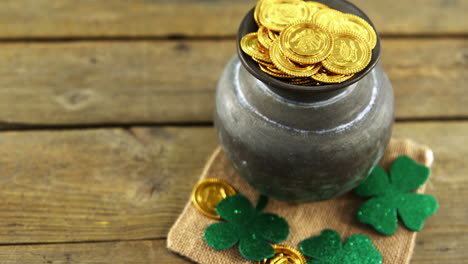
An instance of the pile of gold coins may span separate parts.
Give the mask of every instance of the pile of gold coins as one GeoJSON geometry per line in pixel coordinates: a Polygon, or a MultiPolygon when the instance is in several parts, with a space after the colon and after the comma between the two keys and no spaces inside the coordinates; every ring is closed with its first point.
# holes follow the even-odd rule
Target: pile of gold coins
{"type": "Polygon", "coordinates": [[[259,0],[254,11],[254,18],[259,27],[258,31],[246,34],[242,38],[240,43],[242,50],[258,63],[261,70],[270,75],[278,78],[282,78],[289,83],[299,85],[319,85],[323,83],[340,83],[349,79],[355,74],[363,70],[370,62],[377,39],[375,31],[366,21],[359,17],[351,14],[346,14],[318,2],[297,0],[259,0]]]}

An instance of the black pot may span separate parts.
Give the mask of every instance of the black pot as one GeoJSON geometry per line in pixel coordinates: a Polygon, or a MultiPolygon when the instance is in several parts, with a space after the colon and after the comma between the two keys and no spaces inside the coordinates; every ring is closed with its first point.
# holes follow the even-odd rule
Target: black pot
{"type": "MultiPolygon", "coordinates": [[[[239,174],[262,193],[280,200],[291,202],[307,202],[328,199],[347,192],[363,182],[383,154],[390,138],[394,113],[394,101],[391,85],[382,68],[376,65],[380,54],[380,39],[374,49],[370,64],[362,71],[343,83],[317,86],[303,86],[290,84],[267,74],[260,70],[257,63],[239,49],[239,41],[243,35],[258,29],[253,17],[253,8],[242,21],[237,38],[238,44],[238,53],[227,65],[218,85],[216,98],[215,125],[224,152],[239,174]]],[[[343,12],[358,15],[372,24],[368,17],[360,10],[349,2],[338,0],[318,1],[343,12]]]]}

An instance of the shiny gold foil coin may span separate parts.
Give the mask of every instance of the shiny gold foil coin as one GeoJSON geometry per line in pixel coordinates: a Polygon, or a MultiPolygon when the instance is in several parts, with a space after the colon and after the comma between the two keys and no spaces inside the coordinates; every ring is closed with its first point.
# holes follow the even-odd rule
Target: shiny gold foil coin
{"type": "Polygon", "coordinates": [[[272,40],[276,40],[279,36],[279,33],[271,30],[268,30],[268,34],[270,39],[272,40]]]}
{"type": "Polygon", "coordinates": [[[340,25],[344,19],[343,16],[344,15],[342,12],[332,9],[322,9],[318,11],[312,16],[312,21],[328,30],[336,25],[340,25]]]}
{"type": "Polygon", "coordinates": [[[332,35],[323,28],[311,21],[297,21],[286,28],[280,35],[280,47],[282,51],[287,57],[296,62],[301,63],[311,64],[319,62],[326,58],[330,55],[333,45],[332,35]]]}
{"type": "Polygon", "coordinates": [[[260,8],[258,16],[259,24],[260,24],[274,31],[281,31],[288,25],[294,21],[300,19],[306,19],[310,16],[309,11],[304,1],[298,0],[274,0],[272,1],[264,0],[260,8]]]}
{"type": "Polygon", "coordinates": [[[269,62],[266,62],[258,59],[254,57],[251,57],[252,59],[261,65],[268,67],[276,67],[275,65],[269,62]]]}
{"type": "Polygon", "coordinates": [[[263,2],[267,1],[269,0],[258,0],[254,10],[254,19],[259,26],[261,25],[259,19],[259,15],[261,11],[260,11],[263,4],[263,2]]]}
{"type": "Polygon", "coordinates": [[[277,69],[272,67],[268,67],[261,64],[259,64],[260,69],[264,72],[272,76],[279,78],[293,78],[294,76],[289,75],[277,69]]]}
{"type": "Polygon", "coordinates": [[[315,83],[316,83],[316,81],[310,78],[294,78],[296,79],[292,79],[288,80],[288,83],[296,85],[311,85],[315,83]]]}
{"type": "Polygon", "coordinates": [[[221,180],[213,178],[209,178],[201,181],[195,186],[192,192],[192,201],[194,205],[200,212],[209,217],[215,219],[220,219],[216,212],[216,208],[217,204],[225,198],[232,195],[236,194],[236,192],[232,186],[221,180]]]}
{"type": "Polygon", "coordinates": [[[328,70],[334,73],[339,74],[347,75],[361,71],[368,65],[371,59],[371,49],[366,41],[351,32],[334,33],[334,43],[332,51],[330,55],[326,60],[322,61],[322,65],[328,70]]]}
{"type": "Polygon", "coordinates": [[[340,83],[345,81],[349,79],[354,76],[354,74],[344,75],[340,74],[336,74],[328,71],[324,68],[321,68],[317,73],[311,76],[312,79],[323,83],[340,83]]]}
{"type": "Polygon", "coordinates": [[[333,27],[335,28],[334,31],[337,32],[345,30],[346,31],[350,31],[358,35],[367,41],[372,50],[375,46],[377,41],[377,37],[375,32],[372,26],[363,19],[355,15],[351,14],[343,14],[343,21],[338,25],[334,24],[333,27]]]}
{"type": "Polygon", "coordinates": [[[259,41],[258,42],[257,34],[256,32],[252,32],[247,34],[243,36],[240,42],[241,49],[247,54],[252,57],[268,62],[271,61],[270,58],[268,49],[261,45],[259,41]]]}
{"type": "Polygon", "coordinates": [[[258,40],[262,46],[263,45],[265,48],[269,49],[273,41],[270,37],[268,28],[264,27],[265,26],[260,26],[257,32],[257,36],[258,40]]]}
{"type": "Polygon", "coordinates": [[[310,76],[314,74],[319,70],[320,66],[319,64],[313,64],[306,66],[300,65],[292,61],[285,56],[282,52],[279,46],[279,40],[275,40],[272,45],[270,51],[271,59],[276,67],[287,74],[297,77],[306,77],[310,76]]]}
{"type": "Polygon", "coordinates": [[[305,1],[306,5],[309,10],[309,20],[311,20],[314,14],[320,10],[323,9],[329,9],[329,7],[321,3],[312,1],[305,1]]]}
{"type": "Polygon", "coordinates": [[[272,245],[274,249],[275,255],[271,258],[256,262],[258,263],[256,264],[306,264],[307,262],[304,256],[297,250],[291,247],[282,245],[272,245]]]}

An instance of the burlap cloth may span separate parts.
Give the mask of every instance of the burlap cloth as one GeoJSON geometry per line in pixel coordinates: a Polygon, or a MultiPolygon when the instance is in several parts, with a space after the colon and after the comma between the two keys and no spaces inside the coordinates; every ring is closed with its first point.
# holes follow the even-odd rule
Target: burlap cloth
{"type": "MultiPolygon", "coordinates": [[[[393,236],[382,236],[366,225],[357,222],[355,215],[358,208],[364,200],[351,193],[331,200],[321,202],[295,205],[270,199],[268,205],[263,211],[277,214],[285,218],[290,226],[290,234],[287,240],[281,243],[298,248],[299,242],[311,236],[317,235],[324,229],[334,229],[344,238],[357,233],[363,233],[371,238],[376,248],[382,253],[384,264],[406,264],[410,261],[417,232],[410,232],[401,225],[393,236]]],[[[216,251],[210,248],[203,238],[204,231],[207,226],[218,221],[209,218],[200,213],[192,204],[189,199],[182,213],[168,234],[167,247],[174,252],[198,263],[207,264],[253,263],[240,256],[237,246],[224,251],[216,251]]],[[[224,180],[233,186],[236,190],[249,198],[255,206],[259,193],[238,176],[220,149],[218,147],[208,161],[200,178],[216,178],[224,180]]],[[[409,140],[398,140],[392,139],[380,164],[387,169],[394,159],[401,155],[408,155],[418,162],[431,167],[433,159],[432,151],[428,148],[417,144],[409,140]]],[[[424,192],[423,186],[418,192],[424,192]]]]}

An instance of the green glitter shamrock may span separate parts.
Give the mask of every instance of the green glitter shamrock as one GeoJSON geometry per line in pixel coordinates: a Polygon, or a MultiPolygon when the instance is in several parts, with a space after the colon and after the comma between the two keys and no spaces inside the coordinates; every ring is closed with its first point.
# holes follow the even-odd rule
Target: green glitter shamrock
{"type": "Polygon", "coordinates": [[[397,213],[406,227],[410,230],[414,231],[418,231],[422,229],[426,218],[432,215],[437,211],[438,203],[434,196],[415,193],[408,193],[421,187],[427,180],[430,174],[430,169],[417,163],[407,156],[399,156],[393,163],[389,172],[390,176],[388,177],[384,169],[376,166],[365,182],[353,191],[358,195],[364,197],[373,197],[361,205],[357,213],[358,220],[363,223],[369,224],[375,228],[378,232],[384,235],[390,235],[396,233],[398,224],[397,213]]]}
{"type": "Polygon", "coordinates": [[[283,218],[277,215],[268,213],[262,213],[261,210],[267,205],[267,196],[261,196],[255,210],[248,199],[241,194],[225,197],[216,207],[217,213],[222,219],[228,221],[213,224],[207,227],[204,234],[205,241],[215,250],[224,250],[230,248],[239,242],[239,251],[244,258],[254,261],[258,261],[274,256],[274,249],[267,241],[274,243],[278,243],[283,241],[289,236],[289,227],[287,221],[283,218]]]}
{"type": "Polygon", "coordinates": [[[348,237],[346,241],[343,245],[340,235],[336,231],[327,229],[322,231],[318,236],[309,238],[301,242],[299,246],[301,251],[304,255],[313,259],[307,261],[308,264],[378,264],[382,263],[382,257],[379,251],[374,247],[370,238],[362,234],[356,234],[348,237]]]}

